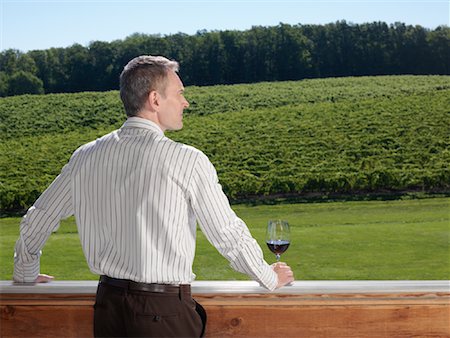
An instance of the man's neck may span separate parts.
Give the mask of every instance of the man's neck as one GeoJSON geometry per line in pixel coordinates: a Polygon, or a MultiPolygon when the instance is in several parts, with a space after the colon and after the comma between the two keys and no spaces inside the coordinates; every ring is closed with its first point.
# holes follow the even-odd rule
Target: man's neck
{"type": "Polygon", "coordinates": [[[148,111],[145,110],[140,112],[135,116],[137,117],[148,120],[154,123],[164,132],[165,132],[165,130],[161,125],[159,122],[159,120],[156,112],[148,111]]]}

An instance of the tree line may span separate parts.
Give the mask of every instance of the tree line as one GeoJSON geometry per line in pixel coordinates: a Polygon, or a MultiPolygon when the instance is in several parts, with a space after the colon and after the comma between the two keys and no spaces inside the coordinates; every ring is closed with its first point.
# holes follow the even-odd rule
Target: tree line
{"type": "Polygon", "coordinates": [[[420,74],[450,75],[450,27],[440,26],[433,30],[418,26],[407,25],[403,23],[387,24],[383,22],[356,24],[339,21],[324,25],[299,25],[280,24],[272,27],[256,26],[244,31],[198,31],[194,36],[181,33],[163,36],[136,33],[124,39],[110,42],[94,41],[85,47],[79,44],[64,48],[52,48],[44,50],[35,50],[24,53],[18,50],[8,49],[0,53],[0,96],[9,96],[30,93],[34,94],[91,91],[104,91],[118,89],[118,77],[124,66],[133,57],[144,54],[163,55],[181,62],[181,75],[186,85],[203,85],[249,83],[268,81],[299,80],[306,78],[377,75],[420,74]]]}

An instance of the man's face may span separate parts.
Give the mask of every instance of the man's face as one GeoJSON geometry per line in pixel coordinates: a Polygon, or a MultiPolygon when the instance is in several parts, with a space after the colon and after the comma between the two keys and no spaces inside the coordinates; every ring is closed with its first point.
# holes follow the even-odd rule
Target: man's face
{"type": "Polygon", "coordinates": [[[164,92],[160,92],[160,109],[158,115],[159,123],[163,131],[168,130],[180,130],[183,126],[183,110],[190,106],[184,95],[184,87],[180,79],[176,73],[172,71],[168,72],[167,84],[164,92]]]}

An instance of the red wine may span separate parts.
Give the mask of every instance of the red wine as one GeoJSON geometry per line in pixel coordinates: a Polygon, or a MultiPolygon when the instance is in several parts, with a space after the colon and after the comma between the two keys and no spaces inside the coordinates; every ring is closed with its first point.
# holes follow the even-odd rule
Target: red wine
{"type": "Polygon", "coordinates": [[[290,242],[285,240],[269,240],[271,241],[266,241],[266,243],[270,251],[271,251],[275,254],[279,254],[277,255],[284,253],[288,248],[290,244],[290,242]]]}

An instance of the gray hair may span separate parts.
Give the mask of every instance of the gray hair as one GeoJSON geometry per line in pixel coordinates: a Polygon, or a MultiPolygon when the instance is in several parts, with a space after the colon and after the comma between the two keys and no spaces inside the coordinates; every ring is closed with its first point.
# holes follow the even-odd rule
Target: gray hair
{"type": "Polygon", "coordinates": [[[128,117],[136,116],[143,108],[150,92],[156,90],[161,91],[164,96],[167,80],[167,75],[169,70],[177,72],[179,68],[178,62],[170,60],[162,56],[141,55],[131,60],[124,68],[120,76],[120,97],[123,103],[126,113],[128,117]]]}

